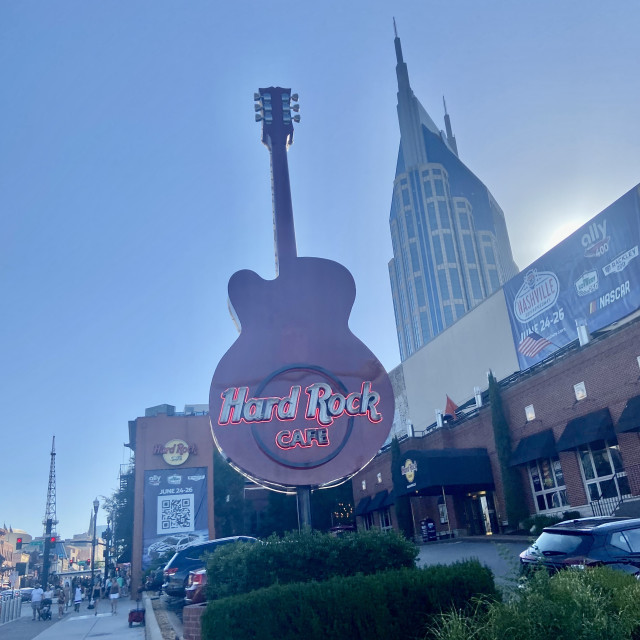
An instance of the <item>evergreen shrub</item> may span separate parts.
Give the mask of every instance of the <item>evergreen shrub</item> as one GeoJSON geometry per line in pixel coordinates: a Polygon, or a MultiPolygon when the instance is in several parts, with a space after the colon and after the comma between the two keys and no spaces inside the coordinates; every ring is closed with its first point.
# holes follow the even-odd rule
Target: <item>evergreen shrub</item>
{"type": "Polygon", "coordinates": [[[536,571],[512,601],[504,603],[495,603],[471,613],[453,610],[443,615],[440,623],[424,636],[430,640],[503,640],[507,638],[511,640],[638,640],[640,636],[640,583],[631,575],[605,567],[584,570],[564,570],[550,577],[546,571],[536,571]]]}
{"type": "Polygon", "coordinates": [[[249,593],[209,602],[202,619],[202,640],[208,640],[337,640],[382,640],[424,637],[430,621],[442,612],[452,609],[468,611],[474,598],[482,596],[489,602],[499,598],[491,571],[475,560],[447,566],[433,566],[422,569],[410,568],[386,571],[366,576],[335,577],[323,582],[279,584],[249,593]]]}
{"type": "Polygon", "coordinates": [[[262,544],[238,544],[221,546],[208,560],[207,592],[209,600],[245,593],[277,583],[284,584],[314,580],[321,581],[337,576],[350,576],[361,573],[366,575],[389,569],[415,566],[418,550],[415,544],[394,531],[382,532],[378,530],[349,533],[339,537],[311,530],[302,532],[292,532],[280,537],[273,535],[262,544]]]}

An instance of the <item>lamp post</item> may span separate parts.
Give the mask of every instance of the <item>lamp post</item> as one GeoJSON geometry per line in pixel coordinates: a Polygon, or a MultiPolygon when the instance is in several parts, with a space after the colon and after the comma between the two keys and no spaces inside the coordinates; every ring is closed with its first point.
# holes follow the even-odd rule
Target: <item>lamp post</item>
{"type": "Polygon", "coordinates": [[[110,517],[107,520],[107,529],[104,531],[103,536],[105,543],[105,549],[104,558],[105,570],[104,579],[106,585],[106,580],[109,576],[109,555],[110,551],[111,531],[110,527],[111,521],[110,517]]]}
{"type": "Polygon", "coordinates": [[[99,508],[99,502],[97,498],[93,502],[94,511],[93,532],[92,546],[91,563],[91,584],[90,588],[92,593],[94,585],[95,558],[96,536],[97,513],[99,508]]]}

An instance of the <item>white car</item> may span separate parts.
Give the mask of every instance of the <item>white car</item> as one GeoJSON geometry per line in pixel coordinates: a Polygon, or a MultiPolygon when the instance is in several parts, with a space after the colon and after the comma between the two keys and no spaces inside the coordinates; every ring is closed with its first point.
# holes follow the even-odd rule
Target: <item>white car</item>
{"type": "Polygon", "coordinates": [[[165,537],[149,546],[148,553],[151,558],[155,558],[170,552],[174,553],[181,550],[193,543],[202,541],[200,535],[192,533],[187,534],[177,535],[172,535],[165,537]]]}

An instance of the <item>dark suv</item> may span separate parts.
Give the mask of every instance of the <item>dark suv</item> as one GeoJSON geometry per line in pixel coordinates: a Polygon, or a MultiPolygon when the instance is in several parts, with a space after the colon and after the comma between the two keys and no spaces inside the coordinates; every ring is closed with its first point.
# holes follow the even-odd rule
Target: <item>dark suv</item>
{"type": "Polygon", "coordinates": [[[534,566],[542,566],[552,572],[571,567],[582,569],[586,567],[606,565],[633,575],[640,579],[640,519],[609,517],[593,517],[562,522],[545,528],[534,544],[520,554],[521,567],[525,573],[534,566]]]}
{"type": "Polygon", "coordinates": [[[257,542],[256,538],[245,536],[233,536],[190,545],[175,553],[163,570],[164,580],[163,589],[169,596],[184,597],[189,574],[192,570],[205,568],[204,556],[208,553],[213,553],[218,546],[236,542],[257,542]]]}

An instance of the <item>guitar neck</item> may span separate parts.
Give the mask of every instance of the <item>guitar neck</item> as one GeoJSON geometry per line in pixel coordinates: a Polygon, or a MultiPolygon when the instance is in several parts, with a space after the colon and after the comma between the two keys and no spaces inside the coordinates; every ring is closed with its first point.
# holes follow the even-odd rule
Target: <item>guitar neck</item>
{"type": "Polygon", "coordinates": [[[276,269],[276,274],[290,267],[297,256],[295,233],[290,185],[286,144],[273,144],[270,150],[273,210],[274,242],[276,269]]]}

